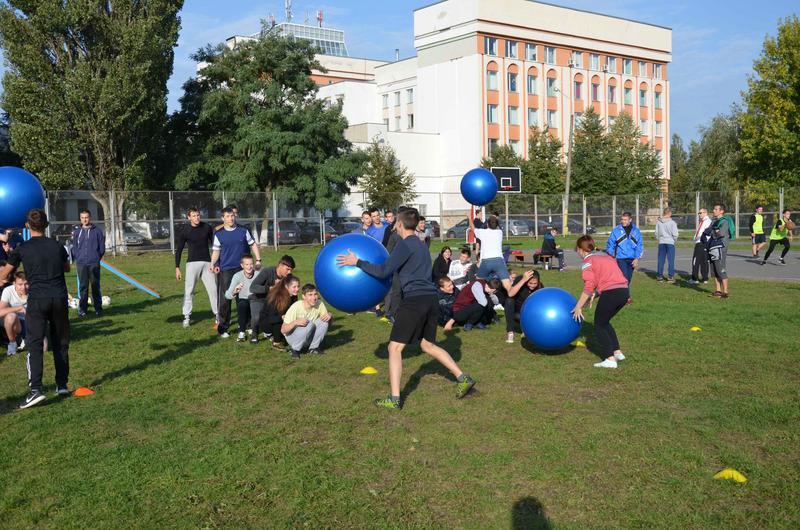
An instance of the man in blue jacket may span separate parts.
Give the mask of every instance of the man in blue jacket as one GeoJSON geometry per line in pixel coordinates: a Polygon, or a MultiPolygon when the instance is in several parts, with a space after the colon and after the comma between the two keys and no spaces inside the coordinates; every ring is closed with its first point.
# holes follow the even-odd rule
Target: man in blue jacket
{"type": "Polygon", "coordinates": [[[72,234],[72,255],[73,261],[76,265],[80,288],[79,317],[86,316],[88,309],[88,301],[89,287],[91,283],[92,298],[95,312],[98,317],[102,312],[102,299],[100,283],[100,262],[105,252],[105,237],[103,231],[91,222],[91,213],[86,209],[80,211],[80,225],[75,227],[72,234]]]}
{"type": "Polygon", "coordinates": [[[638,265],[643,253],[643,240],[641,232],[637,226],[633,223],[631,212],[624,212],[621,217],[621,223],[614,228],[608,238],[606,248],[606,252],[610,255],[615,258],[620,269],[630,285],[634,270],[638,265]]]}

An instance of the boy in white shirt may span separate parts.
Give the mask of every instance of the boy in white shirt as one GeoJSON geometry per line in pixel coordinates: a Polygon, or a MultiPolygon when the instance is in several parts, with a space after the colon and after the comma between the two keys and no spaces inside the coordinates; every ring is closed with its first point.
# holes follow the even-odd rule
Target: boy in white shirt
{"type": "Polygon", "coordinates": [[[300,352],[308,346],[308,352],[313,355],[321,355],[325,352],[320,347],[327,332],[332,316],[320,299],[316,286],[312,284],[305,284],[301,290],[302,298],[290,306],[283,318],[284,323],[281,327],[281,332],[286,338],[291,350],[291,359],[296,360],[300,358],[300,352]]]}
{"type": "Polygon", "coordinates": [[[452,260],[449,268],[448,277],[454,284],[459,289],[469,282],[469,278],[473,265],[471,262],[471,251],[467,248],[463,248],[460,253],[458,260],[452,260]]]}
{"type": "Polygon", "coordinates": [[[28,296],[28,285],[26,276],[23,271],[19,271],[14,274],[14,282],[5,288],[0,296],[0,314],[7,337],[9,341],[7,349],[7,355],[10,356],[15,354],[20,346],[24,348],[25,326],[25,314],[28,296]]]}

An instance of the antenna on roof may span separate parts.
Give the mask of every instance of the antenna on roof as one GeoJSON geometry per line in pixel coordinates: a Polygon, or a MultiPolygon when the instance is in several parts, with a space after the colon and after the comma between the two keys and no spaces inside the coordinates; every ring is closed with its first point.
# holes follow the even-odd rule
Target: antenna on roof
{"type": "Polygon", "coordinates": [[[322,10],[318,10],[317,12],[316,19],[318,23],[318,25],[321,29],[323,26],[324,14],[322,10]]]}
{"type": "Polygon", "coordinates": [[[275,17],[271,12],[268,17],[268,23],[270,28],[274,28],[276,25],[276,19],[275,17]]]}
{"type": "Polygon", "coordinates": [[[290,0],[285,0],[285,13],[287,23],[292,21],[292,1],[290,0]]]}

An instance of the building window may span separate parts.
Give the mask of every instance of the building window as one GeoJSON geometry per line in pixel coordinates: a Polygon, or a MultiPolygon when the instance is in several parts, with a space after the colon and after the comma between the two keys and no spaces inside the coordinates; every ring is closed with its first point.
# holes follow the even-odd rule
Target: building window
{"type": "Polygon", "coordinates": [[[487,122],[494,124],[498,123],[498,105],[494,104],[488,104],[487,107],[487,122]]]}
{"type": "Polygon", "coordinates": [[[383,103],[383,108],[385,109],[389,107],[389,96],[388,94],[384,94],[382,97],[383,103]]]}
{"type": "Polygon", "coordinates": [[[534,108],[528,108],[528,127],[538,127],[539,121],[538,113],[538,109],[534,108]]]}
{"type": "Polygon", "coordinates": [[[658,137],[662,137],[663,135],[663,125],[661,121],[656,121],[655,124],[655,130],[654,134],[658,137]]]}
{"type": "Polygon", "coordinates": [[[599,101],[599,97],[600,85],[596,83],[592,83],[592,92],[591,97],[592,95],[592,101],[599,101]]]}
{"type": "Polygon", "coordinates": [[[516,155],[520,155],[520,142],[517,140],[509,140],[509,145],[512,149],[516,155]]]}
{"type": "Polygon", "coordinates": [[[487,71],[487,90],[498,90],[497,72],[493,71],[487,71]]]}
{"type": "Polygon", "coordinates": [[[394,127],[395,131],[400,131],[401,127],[401,120],[400,116],[396,116],[394,120],[394,127]]]}
{"type": "Polygon", "coordinates": [[[401,104],[401,93],[398,91],[394,93],[394,102],[395,106],[400,106],[401,104]]]}
{"type": "Polygon", "coordinates": [[[646,77],[647,75],[647,67],[646,62],[642,61],[638,61],[638,75],[641,77],[646,77]]]}
{"type": "Polygon", "coordinates": [[[508,40],[506,42],[506,57],[511,58],[518,58],[517,51],[517,42],[508,40]]]}
{"type": "Polygon", "coordinates": [[[547,81],[547,96],[550,97],[555,97],[556,95],[556,79],[552,78],[548,78],[547,81]]]}
{"type": "Polygon", "coordinates": [[[554,47],[547,47],[546,45],[545,50],[545,62],[549,64],[555,64],[556,62],[556,51],[554,47]]]}
{"type": "Polygon", "coordinates": [[[616,87],[614,86],[609,86],[608,95],[608,103],[615,104],[616,102],[616,87]]]}
{"type": "Polygon", "coordinates": [[[509,125],[519,125],[518,107],[514,106],[508,106],[508,121],[509,125]]]}
{"type": "Polygon", "coordinates": [[[633,89],[625,87],[627,88],[624,88],[624,104],[627,105],[632,105],[632,90],[633,89]]]}
{"type": "Polygon", "coordinates": [[[487,148],[488,150],[488,155],[491,156],[494,150],[497,148],[498,144],[498,140],[496,139],[489,139],[487,148]]]}
{"type": "Polygon", "coordinates": [[[600,69],[600,58],[598,54],[590,54],[590,69],[596,71],[600,69]]]}
{"type": "Polygon", "coordinates": [[[517,92],[517,74],[515,73],[508,73],[508,90],[511,92],[517,92]]]}
{"type": "Polygon", "coordinates": [[[606,57],[606,63],[605,68],[607,72],[612,73],[617,73],[616,57],[606,57]]]}
{"type": "Polygon", "coordinates": [[[537,61],[537,45],[528,43],[525,47],[526,51],[526,60],[531,61],[537,61]]]}
{"type": "Polygon", "coordinates": [[[495,56],[497,55],[497,39],[493,37],[485,37],[485,54],[495,56]]]}
{"type": "Polygon", "coordinates": [[[407,115],[408,129],[414,129],[414,114],[409,114],[407,115]]]}
{"type": "Polygon", "coordinates": [[[527,93],[533,95],[537,94],[537,84],[538,78],[534,75],[527,75],[527,93]]]}
{"type": "Polygon", "coordinates": [[[654,64],[653,66],[654,72],[653,77],[657,79],[662,79],[662,65],[658,64],[654,64]]]}
{"type": "Polygon", "coordinates": [[[582,99],[582,83],[578,81],[574,81],[574,99],[578,100],[582,99]]]}
{"type": "Polygon", "coordinates": [[[571,58],[572,66],[576,68],[582,68],[582,54],[581,52],[573,51],[571,55],[571,58]]]}
{"type": "Polygon", "coordinates": [[[659,92],[654,92],[654,107],[657,109],[662,109],[662,94],[659,92]]]}
{"type": "Polygon", "coordinates": [[[644,136],[648,135],[648,124],[647,120],[643,119],[641,120],[640,121],[640,132],[642,136],[644,136]]]}
{"type": "Polygon", "coordinates": [[[407,103],[409,104],[413,104],[414,102],[414,90],[412,89],[407,89],[406,91],[406,95],[407,103]]]}
{"type": "Polygon", "coordinates": [[[558,128],[557,125],[557,111],[553,110],[548,110],[547,113],[547,124],[549,128],[558,128]]]}
{"type": "Polygon", "coordinates": [[[624,59],[623,62],[623,74],[628,75],[632,75],[632,60],[630,59],[624,59]]]}
{"type": "Polygon", "coordinates": [[[639,94],[639,103],[640,107],[646,107],[647,105],[647,91],[642,89],[640,89],[639,94]]]}

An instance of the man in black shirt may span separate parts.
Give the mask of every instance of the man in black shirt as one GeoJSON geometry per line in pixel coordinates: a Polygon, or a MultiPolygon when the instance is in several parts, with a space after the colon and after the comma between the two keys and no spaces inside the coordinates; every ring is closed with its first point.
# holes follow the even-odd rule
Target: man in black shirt
{"type": "Polygon", "coordinates": [[[191,325],[191,315],[193,307],[193,294],[198,279],[202,279],[208,295],[211,307],[216,319],[218,305],[216,277],[209,269],[211,262],[209,247],[213,241],[213,230],[210,225],[200,220],[200,214],[197,208],[193,207],[188,210],[187,218],[189,222],[177,233],[175,254],[176,280],[181,282],[180,260],[184,247],[188,245],[188,253],[186,267],[183,313],[184,317],[183,324],[184,329],[191,325]]]}
{"type": "Polygon", "coordinates": [[[27,361],[29,380],[29,393],[19,406],[24,409],[37,404],[46,399],[42,386],[44,337],[49,323],[51,333],[50,342],[53,353],[56,373],[57,394],[64,396],[69,395],[68,385],[69,361],[68,354],[70,330],[68,314],[67,290],[64,274],[70,270],[69,259],[65,248],[55,240],[45,237],[44,232],[48,225],[46,213],[40,209],[33,209],[28,212],[26,225],[30,231],[32,237],[20,245],[10,253],[8,263],[0,269],[0,285],[5,284],[10,274],[22,263],[29,283],[28,305],[26,311],[29,350],[27,361]]]}

